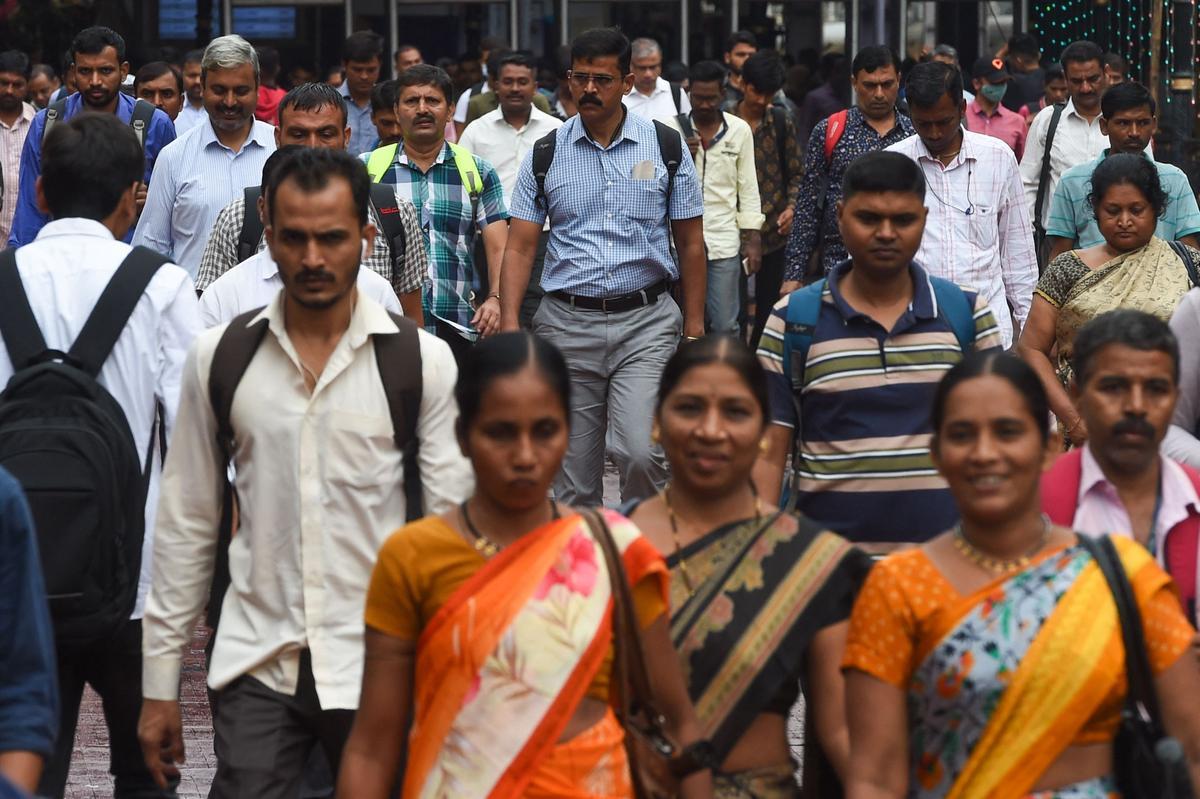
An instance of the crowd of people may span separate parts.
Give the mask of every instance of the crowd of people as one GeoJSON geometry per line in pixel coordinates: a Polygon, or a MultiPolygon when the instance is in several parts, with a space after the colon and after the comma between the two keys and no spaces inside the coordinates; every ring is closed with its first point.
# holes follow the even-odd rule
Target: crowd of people
{"type": "Polygon", "coordinates": [[[1200,778],[1200,667],[1196,634],[1200,528],[1200,330],[1200,208],[1183,171],[1153,158],[1157,103],[1117,56],[1079,40],[1049,66],[1028,33],[964,71],[949,44],[905,63],[885,45],[825,57],[811,73],[740,31],[719,60],[665,66],[661,44],[607,27],[580,33],[551,66],[488,39],[479,55],[432,65],[410,44],[387,58],[377,33],[354,32],[326,81],[233,34],[131,71],[122,36],[97,26],[74,37],[63,78],[17,51],[0,52],[0,233],[0,553],[0,797],[64,797],[84,686],[102,698],[116,797],[173,797],[187,763],[179,695],[184,655],[202,618],[216,761],[210,797],[775,797],[1071,799],[1187,795],[1200,778]],[[789,743],[787,723],[803,694],[806,721],[802,763],[789,743]]]}

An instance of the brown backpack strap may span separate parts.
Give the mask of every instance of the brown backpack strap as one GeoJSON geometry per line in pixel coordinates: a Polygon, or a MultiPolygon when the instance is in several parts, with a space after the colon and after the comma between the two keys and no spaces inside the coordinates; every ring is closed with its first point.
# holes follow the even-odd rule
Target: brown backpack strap
{"type": "Polygon", "coordinates": [[[396,334],[373,336],[377,364],[390,412],[396,446],[403,454],[403,475],[406,504],[406,520],[413,521],[424,516],[422,485],[418,461],[419,441],[417,430],[423,388],[422,365],[418,328],[411,320],[393,313],[389,313],[398,330],[396,334]]]}

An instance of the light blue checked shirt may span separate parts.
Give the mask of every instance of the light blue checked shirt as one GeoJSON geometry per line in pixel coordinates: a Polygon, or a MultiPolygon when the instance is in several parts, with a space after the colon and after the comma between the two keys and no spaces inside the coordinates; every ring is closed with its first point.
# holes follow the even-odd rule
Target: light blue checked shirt
{"type": "Polygon", "coordinates": [[[169,257],[195,278],[210,232],[220,211],[233,200],[242,196],[245,187],[261,185],[263,164],[276,149],[273,126],[255,119],[249,138],[237,153],[219,142],[210,121],[206,120],[187,131],[160,152],[149,187],[146,203],[136,229],[132,243],[149,247],[169,257]]]}
{"type": "MultiPolygon", "coordinates": [[[[541,285],[546,292],[563,291],[589,297],[606,298],[638,291],[661,281],[679,279],[678,269],[670,254],[666,203],[667,171],[659,149],[653,122],[627,112],[621,130],[606,149],[589,138],[578,115],[570,119],[557,131],[555,157],[544,183],[551,228],[541,285]],[[635,180],[635,167],[639,176],[653,168],[653,178],[635,180]]],[[[669,213],[670,220],[692,219],[703,216],[703,199],[694,164],[686,147],[673,185],[669,213]]],[[[511,216],[542,225],[548,216],[536,200],[537,184],[532,172],[532,152],[521,164],[512,198],[511,216]]]]}
{"type": "Polygon", "coordinates": [[[372,119],[372,112],[371,103],[367,102],[365,107],[360,108],[350,96],[347,81],[338,89],[345,100],[348,124],[351,129],[351,137],[346,151],[356,157],[373,149],[373,144],[380,138],[372,119]]]}

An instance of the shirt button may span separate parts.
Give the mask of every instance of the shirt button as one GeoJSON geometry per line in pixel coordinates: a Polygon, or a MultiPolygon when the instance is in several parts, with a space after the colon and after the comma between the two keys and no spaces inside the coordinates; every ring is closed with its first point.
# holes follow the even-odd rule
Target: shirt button
{"type": "Polygon", "coordinates": [[[611,219],[613,218],[613,214],[609,213],[608,215],[607,213],[607,218],[611,219]]]}
{"type": "Polygon", "coordinates": [[[607,184],[609,186],[613,185],[612,184],[612,181],[608,181],[607,184]]]}

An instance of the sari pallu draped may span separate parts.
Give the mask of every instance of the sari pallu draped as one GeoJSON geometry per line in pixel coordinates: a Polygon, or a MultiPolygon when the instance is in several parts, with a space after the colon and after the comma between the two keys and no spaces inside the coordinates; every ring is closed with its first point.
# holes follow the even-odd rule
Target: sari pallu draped
{"type": "MultiPolygon", "coordinates": [[[[910,799],[1014,799],[1030,796],[1038,780],[1078,736],[1118,684],[1124,690],[1124,654],[1116,609],[1103,576],[1084,548],[1076,546],[1048,555],[1016,575],[999,580],[963,599],[959,606],[946,614],[945,630],[919,650],[909,689],[910,799]]],[[[1136,542],[1114,539],[1138,597],[1153,594],[1170,582],[1160,570],[1143,568],[1154,561],[1136,542]]],[[[1111,795],[1112,783],[1105,777],[1037,795],[1041,797],[1091,797],[1111,795]]]]}
{"type": "MultiPolygon", "coordinates": [[[[521,796],[604,797],[631,796],[622,731],[611,711],[595,726],[565,743],[557,743],[611,647],[612,591],[603,554],[579,515],[551,522],[501,551],[455,593],[423,630],[417,645],[413,715],[403,796],[508,799],[521,796]]],[[[628,521],[610,512],[606,515],[632,585],[654,573],[665,584],[666,571],[659,555],[628,521]]]]}

